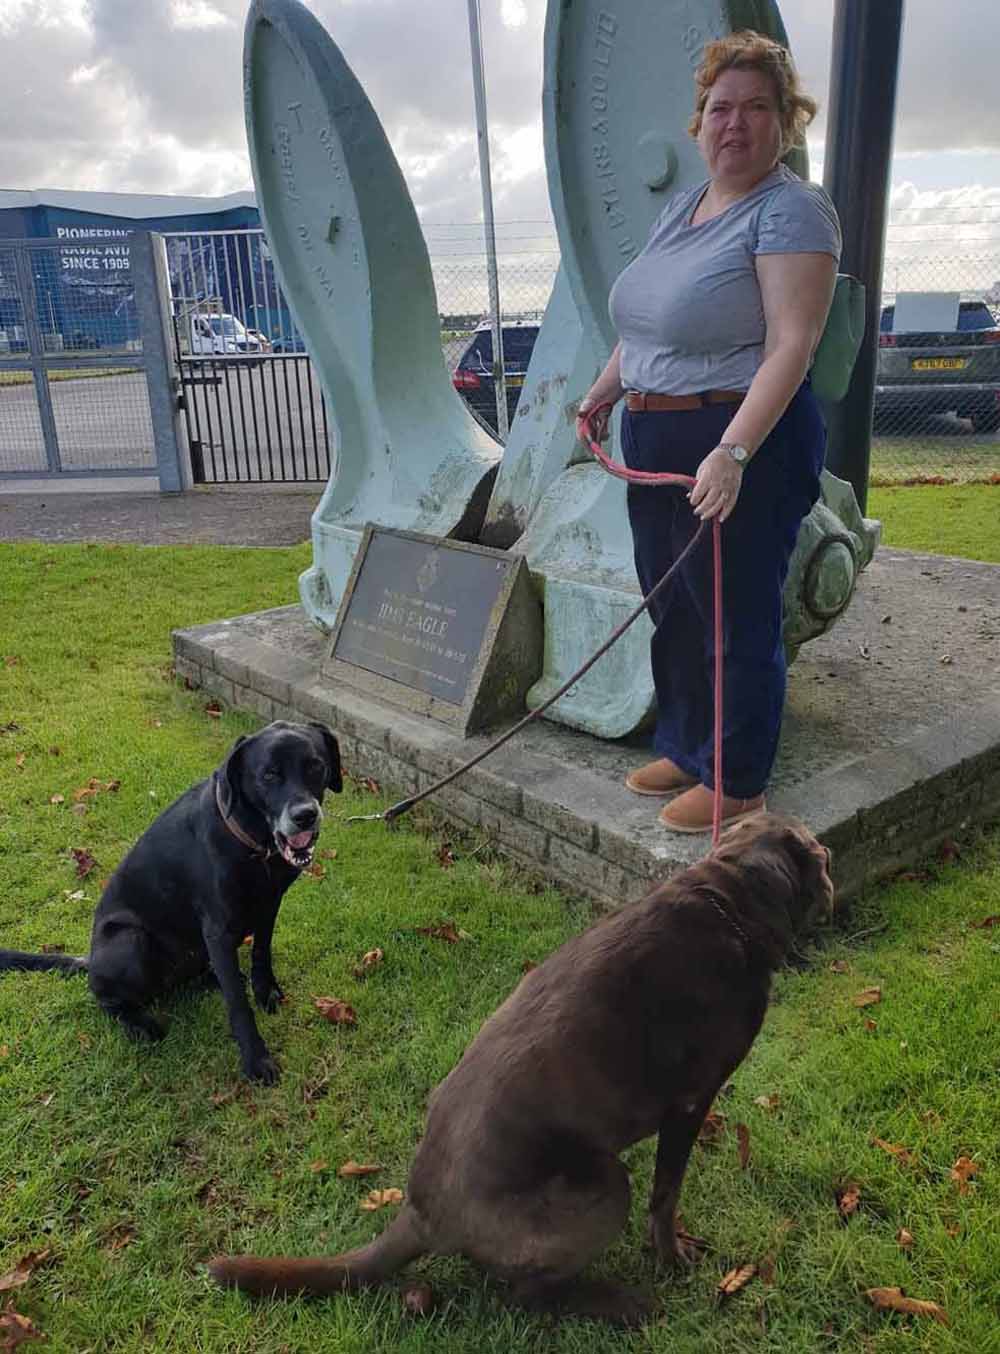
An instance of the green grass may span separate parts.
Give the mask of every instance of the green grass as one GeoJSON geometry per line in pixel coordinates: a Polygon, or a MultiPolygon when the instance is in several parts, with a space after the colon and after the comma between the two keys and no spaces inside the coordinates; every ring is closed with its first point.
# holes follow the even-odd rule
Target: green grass
{"type": "Polygon", "coordinates": [[[901,549],[958,556],[1000,564],[1000,488],[999,484],[925,485],[905,487],[871,487],[866,510],[868,515],[883,520],[883,543],[901,549]]]}
{"type": "Polygon", "coordinates": [[[954,431],[948,434],[915,432],[905,436],[873,435],[871,444],[870,483],[879,485],[904,484],[908,481],[930,481],[958,483],[995,481],[1000,474],[1000,442],[994,438],[976,437],[961,430],[962,425],[956,424],[954,431]]]}
{"type": "MultiPolygon", "coordinates": [[[[68,381],[78,379],[114,376],[131,373],[140,369],[132,367],[76,367],[68,369],[49,369],[47,375],[50,382],[68,381]]],[[[0,375],[0,387],[31,384],[34,379],[32,371],[2,371],[0,375]]]]}
{"type": "MultiPolygon", "coordinates": [[[[781,974],[765,1029],[719,1109],[751,1130],[751,1165],[740,1171],[733,1138],[695,1152],[680,1205],[687,1225],[712,1243],[706,1262],[690,1277],[657,1278],[642,1244],[642,1202],[650,1184],[652,1143],[630,1151],[635,1203],[629,1231],[606,1259],[606,1269],[659,1291],[664,1320],[635,1336],[572,1321],[556,1326],[506,1310],[471,1265],[452,1259],[421,1264],[440,1301],[429,1322],[409,1322],[392,1292],[326,1301],[252,1304],[210,1286],[200,1263],[217,1249],[311,1252],[357,1244],[384,1224],[357,1207],[365,1188],[404,1184],[427,1095],[523,970],[587,922],[585,905],[533,884],[480,842],[449,835],[457,863],[441,868],[442,827],[408,819],[397,832],[337,826],[342,814],[372,808],[373,798],[354,783],[328,806],[323,879],[303,878],[287,895],[276,934],[276,965],[291,1000],[260,1025],[284,1068],[278,1088],[242,1088],[219,996],[181,996],[167,1005],[168,1038],[154,1049],[132,1047],[93,1005],[82,981],[19,973],[0,978],[0,1276],[28,1252],[48,1248],[51,1258],[8,1298],[46,1333],[53,1353],[172,1351],[224,1354],[534,1351],[540,1347],[567,1354],[853,1351],[997,1351],[1000,1138],[995,1022],[1000,932],[969,925],[1000,910],[1000,830],[968,836],[961,853],[860,902],[803,970],[781,974]],[[867,1287],[892,1285],[944,1306],[951,1326],[875,1313],[861,1295],[867,1287]],[[714,1286],[730,1266],[772,1257],[775,1274],[719,1305],[714,1286]],[[357,1028],[331,1027],[312,1008],[314,995],[340,996],[357,1009],[357,1028]],[[349,1158],[382,1162],[383,1173],[364,1183],[337,1179],[336,1166],[349,1158]],[[834,1192],[851,1179],[861,1186],[861,1208],[846,1224],[838,1218],[834,1192]],[[416,926],[452,920],[470,936],[455,946],[416,934],[416,926]],[[352,972],[362,952],[382,946],[386,962],[362,982],[352,972]],[[980,1166],[964,1196],[949,1175],[962,1154],[980,1166]],[[851,998],[871,984],[883,988],[881,1004],[859,1011],[851,998]],[[905,1168],[871,1139],[906,1145],[915,1161],[905,1168]],[[894,1240],[901,1226],[914,1235],[909,1253],[894,1240]],[[754,1101],[777,1094],[773,1111],[754,1101]]],[[[181,689],[170,677],[169,628],[290,602],[308,549],[262,550],[0,545],[0,726],[19,726],[0,735],[0,921],[3,944],[32,949],[53,941],[83,952],[99,885],[158,809],[215,765],[235,735],[255,727],[247,715],[208,716],[203,695],[181,689]],[[122,783],[85,800],[86,813],[73,814],[74,791],[94,778],[122,783]],[[72,848],[91,851],[98,868],[82,881],[74,872],[72,848]]]]}

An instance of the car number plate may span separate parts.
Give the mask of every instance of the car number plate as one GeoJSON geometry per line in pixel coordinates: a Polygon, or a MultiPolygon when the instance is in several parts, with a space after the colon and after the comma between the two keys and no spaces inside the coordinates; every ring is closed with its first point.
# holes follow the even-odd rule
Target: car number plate
{"type": "Polygon", "coordinates": [[[969,359],[957,357],[940,357],[942,358],[912,359],[911,364],[911,370],[960,370],[966,367],[969,359]]]}
{"type": "Polygon", "coordinates": [[[524,375],[514,375],[512,376],[506,376],[505,381],[507,388],[515,388],[522,387],[524,383],[524,375]]]}

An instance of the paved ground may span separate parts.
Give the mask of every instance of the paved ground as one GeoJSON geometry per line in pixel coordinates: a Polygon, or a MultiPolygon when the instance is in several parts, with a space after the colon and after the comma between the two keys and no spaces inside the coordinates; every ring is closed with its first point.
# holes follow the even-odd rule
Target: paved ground
{"type": "Polygon", "coordinates": [[[0,541],[40,541],[49,542],[98,541],[147,544],[216,544],[246,546],[292,546],[310,538],[310,517],[319,499],[321,485],[307,488],[265,489],[251,486],[200,488],[184,494],[126,493],[112,495],[59,493],[28,494],[0,492],[0,541]]]}

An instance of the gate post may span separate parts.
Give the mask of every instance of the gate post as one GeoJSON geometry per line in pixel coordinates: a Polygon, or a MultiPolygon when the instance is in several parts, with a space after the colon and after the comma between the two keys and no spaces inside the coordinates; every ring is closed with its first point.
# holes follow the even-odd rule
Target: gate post
{"type": "Polygon", "coordinates": [[[192,486],[192,473],[181,434],[179,414],[179,379],[173,364],[169,325],[169,293],[164,241],[162,236],[146,231],[136,231],[130,238],[132,272],[142,343],[158,474],[161,492],[183,492],[192,486]]]}

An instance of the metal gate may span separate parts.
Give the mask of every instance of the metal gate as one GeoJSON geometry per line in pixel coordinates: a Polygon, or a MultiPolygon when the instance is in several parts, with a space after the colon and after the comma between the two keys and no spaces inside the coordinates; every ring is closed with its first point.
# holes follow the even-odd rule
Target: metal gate
{"type": "Polygon", "coordinates": [[[69,244],[63,239],[0,240],[0,477],[6,481],[44,478],[156,476],[163,489],[181,488],[174,418],[176,394],[170,388],[156,252],[148,233],[136,232],[107,244],[69,244]]]}
{"type": "Polygon", "coordinates": [[[330,433],[321,387],[277,282],[263,230],[165,234],[171,294],[175,349],[194,480],[202,483],[326,481],[331,471],[330,433]]]}

